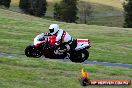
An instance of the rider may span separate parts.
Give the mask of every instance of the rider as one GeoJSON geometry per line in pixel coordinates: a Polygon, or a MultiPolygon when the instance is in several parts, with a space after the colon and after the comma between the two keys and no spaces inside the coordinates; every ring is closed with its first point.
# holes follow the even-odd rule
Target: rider
{"type": "MultiPolygon", "coordinates": [[[[70,46],[68,50],[71,49],[73,49],[74,48],[75,40],[65,31],[61,29],[60,29],[58,24],[52,24],[49,26],[49,30],[51,35],[55,35],[56,37],[56,43],[55,44],[57,47],[63,45],[69,45],[70,46]]],[[[67,46],[67,48],[68,48],[68,47],[67,46]]]]}

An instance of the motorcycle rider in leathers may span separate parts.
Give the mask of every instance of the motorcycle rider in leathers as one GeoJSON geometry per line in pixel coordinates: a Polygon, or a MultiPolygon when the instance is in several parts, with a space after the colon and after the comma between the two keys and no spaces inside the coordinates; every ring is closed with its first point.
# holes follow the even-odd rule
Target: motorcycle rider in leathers
{"type": "Polygon", "coordinates": [[[58,24],[52,24],[49,26],[49,30],[51,35],[55,35],[56,37],[56,43],[55,44],[57,48],[61,46],[64,47],[62,46],[66,46],[67,50],[71,50],[75,48],[76,44],[75,46],[76,42],[70,35],[68,35],[70,34],[65,31],[61,29],[60,29],[58,24]]]}

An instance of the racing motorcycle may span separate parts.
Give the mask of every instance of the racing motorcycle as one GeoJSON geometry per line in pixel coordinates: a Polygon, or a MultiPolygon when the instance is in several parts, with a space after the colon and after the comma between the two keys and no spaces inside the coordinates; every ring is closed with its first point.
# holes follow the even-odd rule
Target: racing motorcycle
{"type": "Polygon", "coordinates": [[[74,44],[73,44],[74,46],[72,47],[76,47],[74,49],[70,49],[69,45],[68,44],[64,44],[63,46],[63,44],[56,48],[55,49],[56,37],[55,35],[51,35],[48,33],[42,33],[38,35],[34,38],[34,42],[33,44],[26,47],[25,51],[25,55],[28,57],[33,57],[38,58],[42,56],[46,57],[44,58],[59,59],[69,59],[73,62],[83,62],[88,59],[89,55],[89,52],[86,50],[89,49],[91,47],[90,42],[90,40],[86,39],[74,39],[74,44]]]}

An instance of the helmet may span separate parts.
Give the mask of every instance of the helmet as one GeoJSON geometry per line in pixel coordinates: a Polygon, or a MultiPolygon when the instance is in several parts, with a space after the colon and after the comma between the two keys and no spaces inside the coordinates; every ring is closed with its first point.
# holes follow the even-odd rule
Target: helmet
{"type": "Polygon", "coordinates": [[[58,32],[59,30],[59,25],[55,24],[52,24],[49,26],[49,30],[52,35],[58,32]]]}

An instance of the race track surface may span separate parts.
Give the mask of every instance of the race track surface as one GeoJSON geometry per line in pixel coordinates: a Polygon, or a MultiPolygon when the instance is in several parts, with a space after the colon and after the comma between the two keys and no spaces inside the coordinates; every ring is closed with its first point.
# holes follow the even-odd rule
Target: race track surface
{"type": "MultiPolygon", "coordinates": [[[[83,64],[96,65],[108,66],[117,67],[131,68],[132,68],[132,64],[129,64],[117,63],[103,62],[93,61],[87,60],[81,63],[83,64]]],[[[0,53],[0,56],[12,56],[23,55],[25,54],[10,54],[4,53],[0,53]]],[[[65,59],[61,61],[68,62],[72,62],[68,59],[65,59]]],[[[60,60],[59,58],[58,60],[60,60]]]]}

